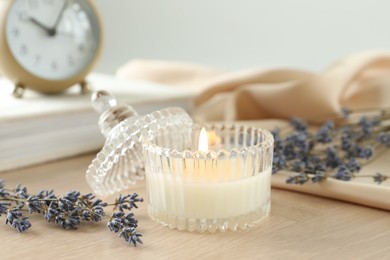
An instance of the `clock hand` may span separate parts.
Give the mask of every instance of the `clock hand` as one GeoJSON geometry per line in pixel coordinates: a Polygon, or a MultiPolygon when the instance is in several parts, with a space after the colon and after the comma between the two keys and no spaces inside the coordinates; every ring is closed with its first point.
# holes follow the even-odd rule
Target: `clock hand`
{"type": "Polygon", "coordinates": [[[43,24],[39,21],[33,17],[29,17],[28,20],[44,30],[48,35],[52,35],[52,29],[43,24]]]}
{"type": "Polygon", "coordinates": [[[66,0],[64,0],[64,3],[60,12],[59,15],[58,15],[54,25],[52,28],[53,31],[54,29],[54,36],[56,33],[56,31],[59,24],[62,18],[63,14],[66,9],[68,5],[68,1],[66,0]]]}

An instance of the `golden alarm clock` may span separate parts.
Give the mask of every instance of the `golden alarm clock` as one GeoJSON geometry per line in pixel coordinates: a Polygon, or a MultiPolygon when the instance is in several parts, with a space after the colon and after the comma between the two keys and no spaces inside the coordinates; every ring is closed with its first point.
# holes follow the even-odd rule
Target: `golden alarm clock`
{"type": "Polygon", "coordinates": [[[101,22],[95,6],[91,0],[0,0],[0,74],[11,80],[15,85],[14,96],[21,97],[25,88],[48,94],[60,92],[78,83],[84,92],[87,87],[85,77],[92,69],[101,53],[103,35],[101,22]]]}

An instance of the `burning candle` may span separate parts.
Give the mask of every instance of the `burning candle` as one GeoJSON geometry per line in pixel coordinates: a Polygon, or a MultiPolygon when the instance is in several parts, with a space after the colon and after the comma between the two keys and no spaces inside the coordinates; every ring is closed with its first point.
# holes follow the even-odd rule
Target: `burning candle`
{"type": "Polygon", "coordinates": [[[251,226],[268,216],[270,209],[270,183],[272,164],[273,142],[272,136],[268,131],[237,125],[230,126],[220,125],[215,125],[208,127],[213,131],[207,132],[203,127],[200,132],[195,128],[190,131],[167,128],[163,130],[151,140],[144,143],[145,167],[148,195],[148,206],[149,214],[152,218],[169,227],[183,230],[204,232],[205,231],[215,232],[217,230],[224,231],[228,229],[233,231],[251,226]]]}

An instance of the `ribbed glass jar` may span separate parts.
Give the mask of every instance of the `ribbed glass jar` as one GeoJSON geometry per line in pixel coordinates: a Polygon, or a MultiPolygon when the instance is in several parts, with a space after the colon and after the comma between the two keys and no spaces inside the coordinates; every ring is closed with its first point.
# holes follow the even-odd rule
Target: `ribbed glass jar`
{"type": "Polygon", "coordinates": [[[151,138],[143,143],[144,153],[149,215],[155,220],[171,228],[190,231],[209,232],[244,229],[259,222],[269,215],[270,209],[270,186],[273,152],[273,137],[268,131],[235,124],[231,125],[218,124],[205,126],[209,137],[209,151],[198,151],[199,127],[195,125],[191,128],[179,127],[160,126],[151,138]]]}
{"type": "Polygon", "coordinates": [[[183,109],[175,107],[159,110],[144,116],[134,116],[119,122],[116,126],[108,125],[110,131],[108,132],[106,141],[103,148],[97,155],[88,168],[86,174],[86,180],[95,193],[101,196],[105,196],[128,189],[130,185],[134,184],[136,181],[144,178],[144,161],[142,147],[142,140],[155,136],[154,132],[158,130],[160,126],[168,126],[172,128],[189,128],[192,124],[192,119],[183,109]]]}

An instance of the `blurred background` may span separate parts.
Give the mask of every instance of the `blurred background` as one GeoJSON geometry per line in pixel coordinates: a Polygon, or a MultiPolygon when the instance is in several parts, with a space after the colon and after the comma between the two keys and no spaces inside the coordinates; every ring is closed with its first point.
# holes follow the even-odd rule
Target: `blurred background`
{"type": "Polygon", "coordinates": [[[259,0],[166,0],[162,1],[140,0],[95,0],[103,19],[105,28],[105,50],[96,70],[100,72],[114,73],[117,68],[131,59],[138,58],[172,60],[192,62],[229,70],[252,67],[266,67],[285,66],[308,69],[314,71],[321,70],[340,57],[357,52],[372,49],[387,49],[390,45],[390,1],[380,0],[330,0],[324,1],[302,0],[275,0],[271,1],[259,0]]]}

